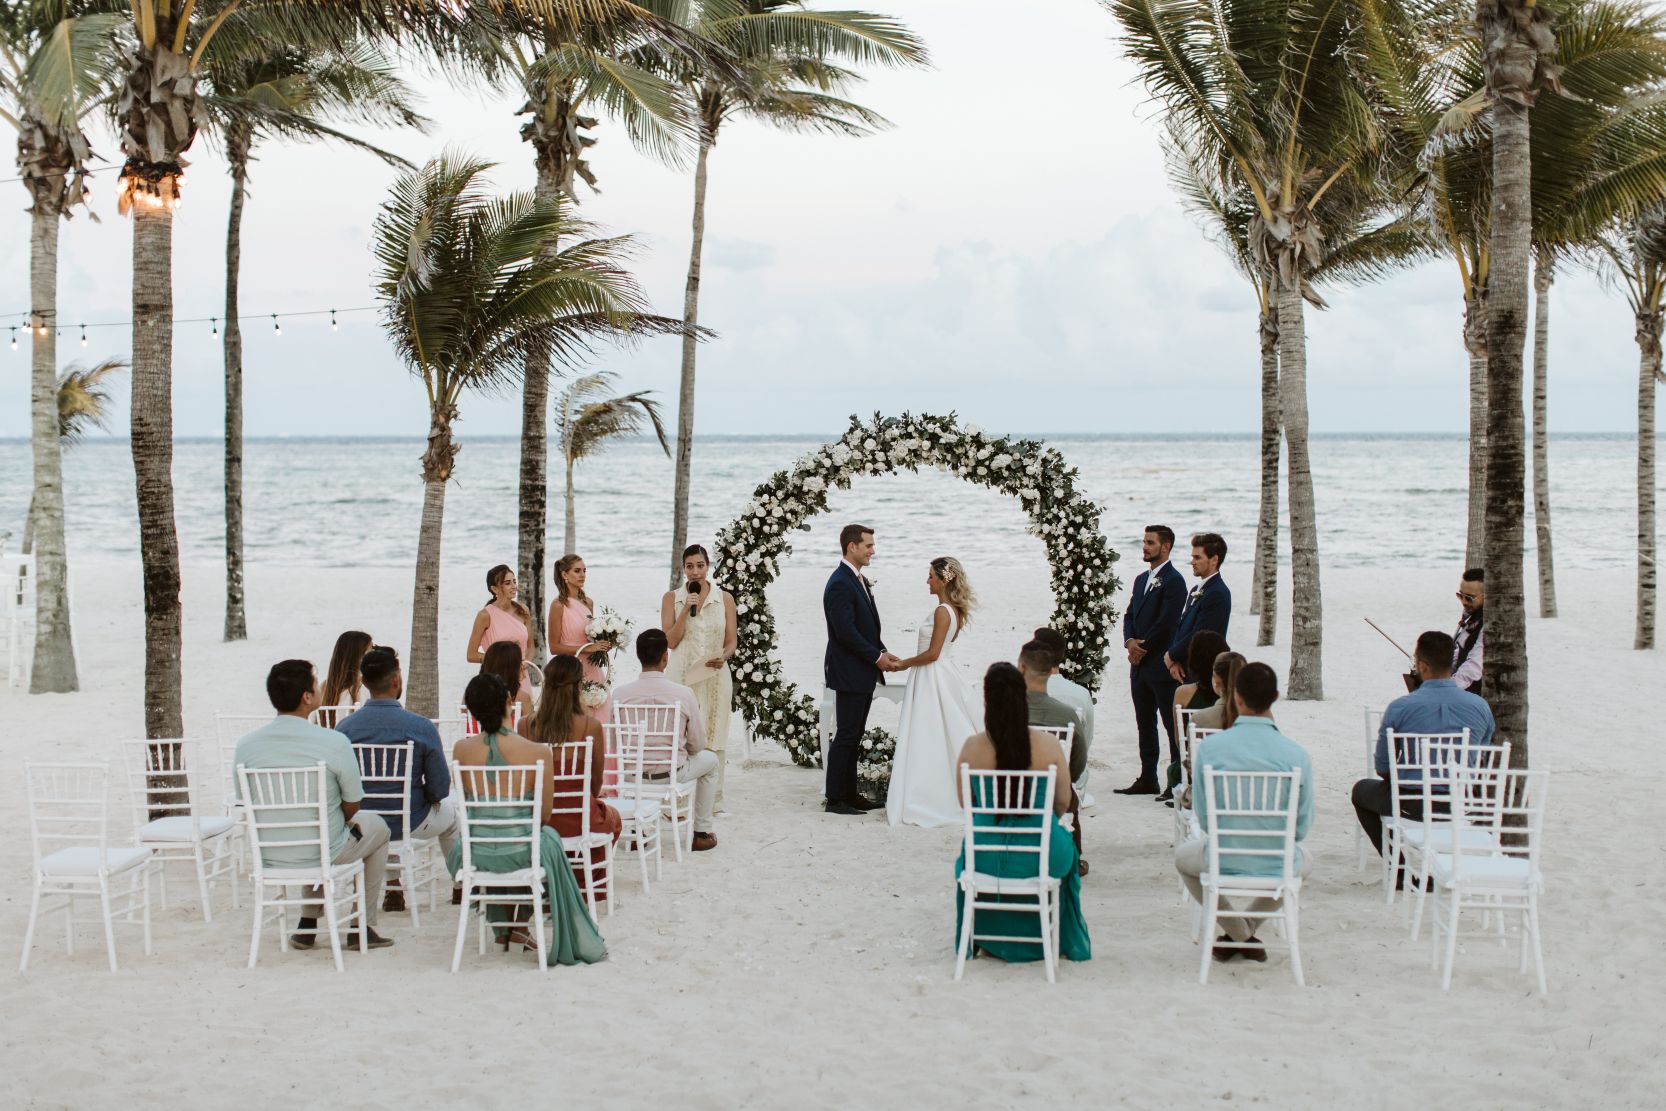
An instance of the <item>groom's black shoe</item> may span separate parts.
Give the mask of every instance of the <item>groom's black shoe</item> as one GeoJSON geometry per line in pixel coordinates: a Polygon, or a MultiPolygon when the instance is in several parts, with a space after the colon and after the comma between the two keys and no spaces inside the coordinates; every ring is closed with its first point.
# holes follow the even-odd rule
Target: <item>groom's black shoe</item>
{"type": "Polygon", "coordinates": [[[849,805],[862,812],[867,812],[883,808],[883,804],[872,801],[858,794],[850,796],[844,801],[849,805]]]}
{"type": "Polygon", "coordinates": [[[832,814],[861,816],[867,812],[850,805],[847,801],[829,799],[824,804],[824,811],[832,814]]]}
{"type": "Polygon", "coordinates": [[[1120,789],[1114,789],[1114,793],[1126,795],[1156,795],[1160,792],[1157,783],[1153,780],[1141,778],[1136,780],[1128,787],[1120,789]]]}

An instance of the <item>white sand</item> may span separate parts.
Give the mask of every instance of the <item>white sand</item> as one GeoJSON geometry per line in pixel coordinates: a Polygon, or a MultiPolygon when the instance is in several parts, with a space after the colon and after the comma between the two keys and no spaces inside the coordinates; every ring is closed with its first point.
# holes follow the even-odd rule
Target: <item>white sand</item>
{"type": "MultiPolygon", "coordinates": [[[[602,923],[612,958],[599,966],[535,972],[530,957],[468,954],[459,976],[447,972],[454,919],[448,907],[413,934],[404,915],[384,920],[396,948],[349,960],[339,977],[325,952],[281,954],[269,943],[256,970],[244,969],[250,912],[232,913],[222,887],[210,927],[182,894],[157,923],[155,956],[144,958],[135,933],[121,938],[122,972],[110,976],[90,928],[70,959],[55,925],[46,925],[25,978],[14,971],[29,900],[21,760],[113,758],[113,741],[141,731],[139,574],[135,565],[79,568],[79,639],[85,692],[71,696],[0,695],[7,775],[0,779],[0,1106],[509,1107],[582,1099],[604,1106],[738,1107],[1109,1105],[1185,1107],[1230,1101],[1285,1106],[1659,1106],[1662,910],[1660,654],[1630,651],[1630,576],[1616,573],[1564,575],[1561,621],[1533,621],[1533,764],[1554,769],[1543,920],[1551,994],[1541,999],[1495,942],[1464,945],[1450,996],[1368,874],[1355,870],[1349,788],[1362,765],[1361,706],[1396,694],[1400,659],[1359,620],[1368,613],[1408,641],[1421,629],[1453,622],[1449,572],[1334,572],[1326,575],[1326,703],[1280,706],[1281,727],[1313,750],[1321,794],[1311,845],[1321,857],[1304,895],[1305,990],[1293,986],[1285,959],[1218,966],[1203,989],[1170,864],[1170,810],[1110,794],[1135,768],[1130,712],[1118,668],[1101,696],[1083,900],[1096,956],[1045,984],[1040,966],[978,961],[952,983],[952,831],[906,829],[819,813],[820,773],[793,768],[778,748],[763,745],[743,771],[735,744],[719,850],[676,864],[646,900],[626,881],[621,912],[602,923]]],[[[185,672],[188,732],[209,737],[214,711],[260,710],[265,667],[293,654],[324,662],[337,631],[357,626],[400,646],[408,639],[409,571],[250,571],[251,643],[220,645],[219,577],[207,566],[187,572],[185,672]]],[[[1007,656],[1051,607],[1040,567],[975,575],[988,603],[961,650],[968,666],[1007,656]]],[[[819,574],[805,566],[786,575],[776,598],[790,672],[809,682],[820,670],[819,574]]],[[[482,591],[474,571],[445,576],[445,691],[455,693],[466,675],[461,641],[482,591]]],[[[640,621],[655,619],[660,574],[595,567],[591,593],[640,621]]],[[[927,609],[906,571],[884,568],[880,603],[893,630],[927,609]]],[[[1241,566],[1235,643],[1253,639],[1241,566]]],[[[1248,650],[1284,671],[1284,649],[1248,650]]]]}

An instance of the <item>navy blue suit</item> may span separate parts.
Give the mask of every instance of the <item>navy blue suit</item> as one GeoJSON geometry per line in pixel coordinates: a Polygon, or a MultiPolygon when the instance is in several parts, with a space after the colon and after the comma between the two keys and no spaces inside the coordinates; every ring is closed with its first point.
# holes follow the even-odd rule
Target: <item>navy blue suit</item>
{"type": "Polygon", "coordinates": [[[825,796],[832,802],[856,797],[858,755],[876,685],[884,680],[877,661],[885,651],[878,612],[869,587],[842,560],[825,585],[823,601],[828,640],[824,663],[825,685],[835,692],[836,730],[827,755],[825,796]]]}
{"type": "Polygon", "coordinates": [[[1187,672],[1188,679],[1195,680],[1199,678],[1189,672],[1187,655],[1192,637],[1198,632],[1212,629],[1224,638],[1227,634],[1231,612],[1231,593],[1219,573],[1189,594],[1171,645],[1168,650],[1169,658],[1187,672]]]}
{"type": "Polygon", "coordinates": [[[1171,758],[1178,758],[1172,696],[1177,686],[1162,661],[1178,627],[1187,595],[1182,574],[1165,560],[1155,571],[1142,572],[1135,580],[1123,622],[1123,640],[1141,640],[1147,653],[1139,664],[1130,665],[1130,689],[1136,717],[1142,780],[1155,781],[1158,752],[1158,719],[1168,735],[1171,758]],[[1147,590],[1152,574],[1156,574],[1156,585],[1147,590]]]}

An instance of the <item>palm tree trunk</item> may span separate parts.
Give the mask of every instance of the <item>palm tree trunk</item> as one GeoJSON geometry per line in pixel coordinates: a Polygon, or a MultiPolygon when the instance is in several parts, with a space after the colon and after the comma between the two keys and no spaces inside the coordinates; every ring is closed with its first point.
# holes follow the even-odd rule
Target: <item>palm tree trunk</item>
{"type": "Polygon", "coordinates": [[[1635,649],[1645,650],[1654,648],[1658,570],[1657,559],[1655,491],[1656,485],[1655,448],[1656,429],[1655,410],[1656,383],[1662,372],[1662,329],[1666,319],[1657,301],[1649,312],[1637,312],[1635,333],[1640,352],[1638,412],[1637,503],[1637,558],[1638,574],[1635,649]]]}
{"type": "Polygon", "coordinates": [[[37,204],[31,208],[31,314],[33,322],[31,380],[31,431],[33,470],[33,488],[27,532],[33,528],[36,583],[36,633],[30,689],[32,693],[67,692],[78,690],[68,597],[62,461],[57,398],[56,343],[59,331],[56,310],[57,263],[60,214],[56,207],[37,204]]]}
{"type": "MultiPolygon", "coordinates": [[[[551,373],[551,352],[545,344],[530,344],[524,366],[522,393],[522,423],[520,457],[517,575],[521,599],[532,612],[532,631],[529,646],[531,658],[540,665],[547,658],[547,640],[545,596],[545,569],[547,557],[548,441],[549,382],[551,373]]],[[[560,168],[549,157],[540,156],[537,165],[536,197],[544,203],[557,203],[561,195],[560,168]]],[[[544,250],[552,253],[559,248],[553,240],[544,250]]]]}
{"type": "Polygon", "coordinates": [[[691,477],[692,438],[694,430],[697,338],[692,329],[697,324],[705,216],[709,154],[715,138],[715,127],[702,127],[695,174],[690,258],[685,286],[684,319],[685,327],[682,342],[677,436],[675,458],[675,482],[670,587],[675,590],[682,578],[682,552],[687,544],[691,477]]]}
{"type": "Polygon", "coordinates": [[[576,516],[574,498],[574,477],[575,459],[568,455],[565,460],[564,525],[565,523],[564,538],[565,552],[571,553],[576,551],[576,516]]]}
{"type": "Polygon", "coordinates": [[[453,440],[451,426],[457,415],[456,406],[441,402],[431,412],[431,424],[423,460],[424,499],[414,577],[409,672],[407,678],[407,708],[430,719],[440,717],[438,644],[439,594],[443,518],[446,489],[458,449],[453,440]]]}
{"type": "Polygon", "coordinates": [[[26,512],[23,535],[20,550],[22,554],[32,554],[34,550],[34,543],[36,531],[36,506],[35,497],[32,493],[30,502],[26,512]]]}
{"type": "Polygon", "coordinates": [[[248,123],[240,121],[227,130],[227,156],[232,182],[226,248],[225,313],[223,344],[224,366],[225,443],[224,447],[226,600],[223,639],[228,642],[247,639],[244,581],[244,551],[242,494],[243,436],[243,374],[239,308],[241,225],[252,136],[248,123]]]}
{"type": "Polygon", "coordinates": [[[1535,301],[1534,318],[1534,351],[1532,421],[1533,490],[1540,611],[1542,619],[1557,617],[1548,471],[1548,434],[1547,429],[1548,383],[1549,291],[1554,279],[1554,263],[1547,257],[1540,257],[1535,261],[1534,276],[1535,301]]]}
{"type": "Polygon", "coordinates": [[[1467,520],[1465,555],[1465,568],[1482,566],[1484,562],[1485,528],[1485,503],[1488,427],[1487,299],[1483,291],[1466,298],[1463,335],[1469,361],[1469,450],[1467,520]]]}
{"type": "Polygon", "coordinates": [[[1279,332],[1276,306],[1261,312],[1260,322],[1262,426],[1261,431],[1261,492],[1254,563],[1255,571],[1252,587],[1252,612],[1259,615],[1257,646],[1273,645],[1276,636],[1277,604],[1279,477],[1282,410],[1279,394],[1279,332]]]}
{"type": "Polygon", "coordinates": [[[171,403],[173,304],[171,279],[173,211],[165,204],[138,203],[132,208],[133,234],[131,425],[131,451],[135,470],[144,590],[145,628],[145,725],[147,738],[171,738],[183,736],[181,680],[181,578],[172,481],[172,418],[171,403]]]}
{"type": "Polygon", "coordinates": [[[1489,250],[1491,262],[1487,293],[1487,431],[1485,548],[1487,647],[1482,691],[1497,721],[1497,737],[1510,742],[1513,766],[1528,765],[1528,669],[1524,591],[1525,417],[1523,402],[1523,356],[1526,336],[1532,213],[1529,111],[1510,90],[1532,80],[1535,53],[1510,12],[1520,0],[1481,0],[1478,7],[1489,89],[1497,99],[1491,111],[1493,136],[1492,173],[1493,190],[1489,250]]]}
{"type": "Polygon", "coordinates": [[[1293,700],[1322,700],[1322,613],[1319,556],[1314,491],[1308,453],[1308,415],[1306,395],[1304,306],[1299,284],[1280,282],[1278,288],[1279,368],[1281,415],[1288,458],[1287,475],[1292,564],[1292,627],[1290,665],[1286,694],[1293,700]]]}

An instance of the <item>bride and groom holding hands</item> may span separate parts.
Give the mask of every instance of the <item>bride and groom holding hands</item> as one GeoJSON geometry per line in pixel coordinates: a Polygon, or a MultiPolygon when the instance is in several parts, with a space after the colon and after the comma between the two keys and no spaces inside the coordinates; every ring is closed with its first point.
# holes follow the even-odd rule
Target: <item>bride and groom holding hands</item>
{"type": "Polygon", "coordinates": [[[900,658],[885,648],[879,614],[871,583],[862,572],[875,555],[874,531],[867,526],[852,523],[840,532],[842,559],[826,584],[823,601],[828,637],[825,661],[825,685],[834,693],[836,729],[826,757],[826,812],[857,816],[882,806],[859,795],[857,769],[861,744],[876,687],[890,674],[907,673],[899,730],[885,810],[891,824],[943,825],[960,821],[954,765],[964,741],[981,730],[981,715],[970,688],[953,666],[952,648],[976,601],[963,567],[952,557],[940,557],[930,562],[925,585],[938,602],[929,620],[919,626],[915,656],[900,658]]]}

